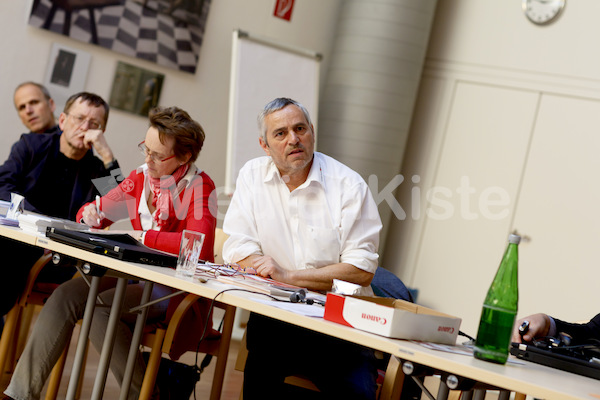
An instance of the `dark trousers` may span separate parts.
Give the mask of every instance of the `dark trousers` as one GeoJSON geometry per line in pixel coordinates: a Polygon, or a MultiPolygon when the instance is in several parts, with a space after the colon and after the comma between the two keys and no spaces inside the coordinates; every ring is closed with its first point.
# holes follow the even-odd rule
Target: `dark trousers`
{"type": "Polygon", "coordinates": [[[244,374],[243,394],[245,399],[281,399],[287,390],[283,380],[288,376],[300,375],[309,379],[320,389],[324,398],[345,398],[374,400],[376,396],[377,365],[373,350],[317,332],[252,313],[247,328],[246,334],[248,353],[244,374]]]}

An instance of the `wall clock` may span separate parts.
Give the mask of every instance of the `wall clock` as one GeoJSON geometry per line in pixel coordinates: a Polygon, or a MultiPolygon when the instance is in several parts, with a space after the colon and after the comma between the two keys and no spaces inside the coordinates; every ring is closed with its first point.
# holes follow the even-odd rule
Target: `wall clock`
{"type": "Polygon", "coordinates": [[[545,25],[555,20],[561,13],[565,6],[566,0],[522,0],[522,7],[523,11],[529,20],[534,23],[540,25],[545,25]]]}

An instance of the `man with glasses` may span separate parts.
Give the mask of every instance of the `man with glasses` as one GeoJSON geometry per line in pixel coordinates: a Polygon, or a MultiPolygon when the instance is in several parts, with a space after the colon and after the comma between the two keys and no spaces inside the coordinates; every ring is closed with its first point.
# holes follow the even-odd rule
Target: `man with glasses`
{"type": "MultiPolygon", "coordinates": [[[[79,209],[82,205],[94,199],[96,194],[103,194],[115,186],[122,178],[118,164],[104,136],[109,110],[108,104],[99,96],[86,92],[81,92],[70,97],[58,119],[58,124],[61,131],[42,135],[31,133],[25,134],[13,145],[9,157],[0,168],[0,199],[10,201],[12,192],[24,196],[24,209],[50,216],[74,220],[79,209]],[[94,156],[92,149],[96,151],[98,157],[94,156]]],[[[6,275],[0,284],[0,315],[4,315],[13,305],[21,292],[31,266],[42,255],[42,250],[3,238],[0,242],[0,251],[5,261],[3,270],[6,275]]],[[[59,283],[65,280],[69,276],[59,276],[49,271],[49,281],[59,283]]],[[[56,268],[57,274],[64,269],[56,268]]]]}

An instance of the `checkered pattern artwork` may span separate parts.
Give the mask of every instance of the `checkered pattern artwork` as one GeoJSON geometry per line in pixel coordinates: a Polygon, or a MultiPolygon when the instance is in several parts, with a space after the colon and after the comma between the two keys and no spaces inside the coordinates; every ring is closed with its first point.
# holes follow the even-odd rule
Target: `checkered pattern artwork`
{"type": "MultiPolygon", "coordinates": [[[[151,61],[160,65],[191,73],[195,73],[210,3],[210,0],[121,0],[118,5],[99,6],[92,9],[97,35],[97,44],[104,47],[126,55],[151,61]]],[[[54,0],[36,0],[33,5],[29,23],[33,26],[43,29],[45,24],[50,31],[66,34],[64,25],[67,18],[65,11],[58,6],[53,17],[50,13],[54,0]]],[[[89,9],[74,6],[68,31],[69,37],[88,43],[94,43],[89,9]]],[[[72,3],[77,4],[85,3],[85,0],[73,0],[72,3]]],[[[90,3],[103,3],[98,0],[94,0],[90,3]]]]}

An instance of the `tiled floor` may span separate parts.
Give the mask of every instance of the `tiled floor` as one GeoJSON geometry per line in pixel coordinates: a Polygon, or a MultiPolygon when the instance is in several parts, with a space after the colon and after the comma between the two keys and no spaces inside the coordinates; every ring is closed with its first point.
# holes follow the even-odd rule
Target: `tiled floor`
{"type": "MultiPolygon", "coordinates": [[[[210,6],[210,0],[184,0],[181,7],[175,8],[171,14],[167,12],[171,1],[163,0],[148,0],[145,8],[142,0],[122,0],[121,4],[94,9],[94,19],[96,23],[98,36],[98,44],[102,46],[129,56],[145,59],[161,65],[192,73],[195,72],[204,31],[204,27],[210,6]]],[[[90,13],[86,8],[72,13],[69,37],[92,44],[92,37],[90,27],[90,13]]],[[[49,15],[52,4],[51,0],[37,0],[34,4],[29,24],[41,28],[49,15]]],[[[65,12],[59,8],[50,22],[49,30],[62,34],[65,20],[65,12]]]]}

